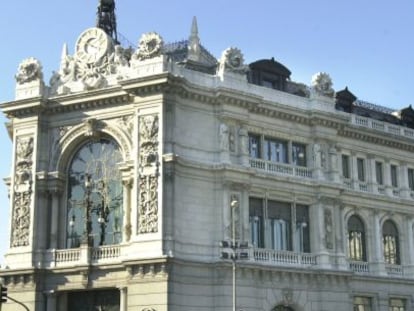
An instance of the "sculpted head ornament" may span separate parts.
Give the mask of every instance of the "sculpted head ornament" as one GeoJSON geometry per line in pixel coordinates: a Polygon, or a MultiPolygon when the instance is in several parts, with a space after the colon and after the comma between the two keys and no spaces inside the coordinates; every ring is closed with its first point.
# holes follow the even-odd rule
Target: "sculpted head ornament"
{"type": "Polygon", "coordinates": [[[36,80],[42,80],[43,76],[41,63],[36,59],[34,58],[29,58],[24,60],[19,64],[18,71],[15,77],[17,82],[21,84],[27,83],[36,80]]]}
{"type": "Polygon", "coordinates": [[[142,35],[140,40],[139,43],[139,49],[136,56],[140,60],[152,58],[160,55],[162,51],[163,47],[163,41],[162,37],[158,34],[154,32],[150,32],[142,35]]]}
{"type": "Polygon", "coordinates": [[[225,65],[226,68],[232,70],[236,70],[241,69],[244,65],[244,59],[243,55],[239,49],[238,48],[230,47],[223,51],[220,63],[225,65]]]}

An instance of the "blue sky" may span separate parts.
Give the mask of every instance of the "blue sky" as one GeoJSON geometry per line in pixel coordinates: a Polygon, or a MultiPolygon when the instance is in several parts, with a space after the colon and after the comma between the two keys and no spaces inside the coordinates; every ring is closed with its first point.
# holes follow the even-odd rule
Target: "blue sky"
{"type": "MultiPolygon", "coordinates": [[[[247,63],[263,58],[273,57],[292,71],[292,80],[309,84],[313,74],[323,70],[331,75],[335,90],[340,90],[347,86],[360,99],[399,110],[414,103],[412,96],[414,64],[414,17],[414,0],[385,1],[361,0],[334,1],[330,0],[291,0],[287,1],[265,0],[248,1],[222,0],[199,1],[181,0],[156,1],[117,0],[118,31],[135,45],[143,32],[156,31],[168,42],[179,41],[188,37],[193,16],[197,16],[201,42],[217,59],[223,50],[231,46],[241,49],[247,63]]],[[[0,36],[2,40],[0,47],[0,102],[14,100],[14,76],[20,62],[27,57],[37,57],[43,65],[45,80],[49,80],[52,70],[58,70],[62,46],[66,42],[72,54],[77,37],[85,29],[94,25],[97,0],[73,0],[69,1],[53,0],[32,1],[28,0],[3,1],[0,13],[0,36]]],[[[0,263],[8,245],[9,207],[6,187],[0,182],[0,263]]],[[[0,126],[0,177],[10,176],[11,144],[4,126],[0,126]]],[[[6,122],[5,116],[0,116],[0,124],[6,122]]]]}

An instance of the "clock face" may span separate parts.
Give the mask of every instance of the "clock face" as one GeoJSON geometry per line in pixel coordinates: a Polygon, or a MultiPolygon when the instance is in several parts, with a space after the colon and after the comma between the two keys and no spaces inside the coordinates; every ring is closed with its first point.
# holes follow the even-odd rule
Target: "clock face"
{"type": "Polygon", "coordinates": [[[99,28],[90,28],[83,32],[78,39],[76,46],[76,53],[77,57],[87,63],[93,63],[98,61],[108,52],[110,45],[111,40],[107,34],[103,30],[99,28]]]}

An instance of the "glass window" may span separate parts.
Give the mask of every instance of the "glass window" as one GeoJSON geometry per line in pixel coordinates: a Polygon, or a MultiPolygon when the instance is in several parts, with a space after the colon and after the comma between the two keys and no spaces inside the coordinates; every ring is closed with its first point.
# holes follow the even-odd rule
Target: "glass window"
{"type": "Polygon", "coordinates": [[[302,205],[296,205],[289,203],[270,200],[266,201],[261,199],[254,198],[250,198],[249,216],[251,235],[251,242],[255,247],[268,248],[276,250],[281,250],[303,252],[310,252],[310,244],[309,211],[308,206],[302,205]],[[267,214],[267,217],[262,216],[267,214]]]}
{"type": "Polygon", "coordinates": [[[361,158],[357,158],[357,164],[358,180],[361,181],[365,181],[365,160],[361,158]]]}
{"type": "Polygon", "coordinates": [[[343,154],[342,157],[342,176],[347,179],[351,178],[350,177],[350,171],[349,160],[349,156],[343,154]]]}
{"type": "Polygon", "coordinates": [[[397,167],[396,165],[392,165],[390,166],[391,172],[391,185],[394,187],[398,187],[398,176],[397,167]]]}
{"type": "Polygon", "coordinates": [[[68,175],[67,228],[67,248],[79,247],[81,242],[88,243],[93,246],[115,244],[121,243],[122,237],[122,228],[123,214],[122,210],[123,202],[123,192],[121,174],[118,163],[122,162],[122,156],[118,146],[114,141],[107,139],[100,139],[100,140],[88,142],[79,149],[75,154],[69,166],[68,175]]]}
{"type": "Polygon", "coordinates": [[[260,137],[259,135],[249,134],[249,156],[252,158],[261,158],[261,152],[260,137]]]}
{"type": "Polygon", "coordinates": [[[410,168],[408,170],[408,183],[409,187],[413,192],[414,190],[414,169],[410,168]]]}
{"type": "Polygon", "coordinates": [[[68,292],[67,301],[67,310],[88,311],[102,310],[109,311],[116,311],[120,310],[120,291],[121,290],[117,289],[109,290],[98,290],[78,291],[68,292]]]}
{"type": "Polygon", "coordinates": [[[293,165],[302,166],[306,166],[306,146],[302,144],[296,143],[292,143],[292,163],[293,165]]]}
{"type": "Polygon", "coordinates": [[[378,162],[375,162],[376,176],[376,180],[377,184],[382,185],[383,185],[383,164],[384,163],[376,161],[378,162]]]}
{"type": "Polygon", "coordinates": [[[295,251],[309,253],[310,251],[310,239],[309,216],[309,210],[308,206],[300,205],[296,205],[296,224],[295,241],[296,239],[295,247],[296,247],[295,251]]]}
{"type": "Polygon", "coordinates": [[[348,255],[349,259],[357,261],[366,261],[365,240],[365,234],[364,225],[361,219],[358,216],[354,215],[349,218],[348,223],[348,255]]]}
{"type": "Polygon", "coordinates": [[[250,225],[251,243],[254,247],[258,247],[260,248],[264,247],[263,234],[263,200],[256,198],[249,198],[249,221],[250,225]]]}
{"type": "Polygon", "coordinates": [[[406,300],[402,299],[393,298],[389,300],[389,311],[404,311],[406,310],[405,305],[405,301],[406,300]]]}
{"type": "Polygon", "coordinates": [[[292,250],[291,243],[291,209],[290,205],[291,204],[268,200],[268,217],[266,220],[268,223],[268,228],[270,228],[270,234],[271,248],[277,250],[292,250]]]}
{"type": "Polygon", "coordinates": [[[287,142],[269,138],[265,138],[264,153],[264,158],[267,160],[275,162],[288,163],[287,142]]]}
{"type": "Polygon", "coordinates": [[[396,226],[391,220],[387,220],[383,225],[382,233],[383,235],[383,243],[384,261],[389,264],[400,264],[399,257],[399,244],[398,231],[396,226]]]}
{"type": "Polygon", "coordinates": [[[354,297],[353,307],[353,311],[371,311],[372,309],[371,304],[371,298],[367,297],[354,297]]]}

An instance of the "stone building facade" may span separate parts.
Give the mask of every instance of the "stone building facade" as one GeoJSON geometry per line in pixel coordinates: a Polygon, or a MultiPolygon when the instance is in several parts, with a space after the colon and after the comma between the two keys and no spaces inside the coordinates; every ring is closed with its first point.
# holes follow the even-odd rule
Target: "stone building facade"
{"type": "MultiPolygon", "coordinates": [[[[120,310],[159,311],[228,310],[233,307],[233,286],[231,253],[235,252],[236,309],[248,311],[325,311],[334,309],[338,311],[405,311],[414,308],[414,157],[414,133],[411,108],[396,112],[360,101],[347,89],[334,93],[330,76],[323,72],[315,75],[310,86],[290,81],[290,71],[272,58],[246,65],[239,49],[229,47],[217,61],[200,43],[195,19],[189,40],[167,45],[157,33],[143,34],[136,51],[116,45],[100,28],[89,28],[79,36],[73,56],[64,46],[60,67],[46,86],[40,62],[32,57],[23,61],[16,76],[16,100],[0,105],[9,120],[8,129],[13,142],[13,161],[11,175],[7,180],[10,192],[10,247],[6,255],[6,267],[0,273],[11,297],[27,305],[30,310],[120,310]]],[[[4,311],[15,310],[16,305],[10,301],[2,306],[4,311]]]]}

